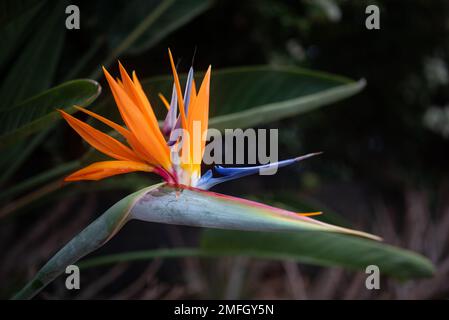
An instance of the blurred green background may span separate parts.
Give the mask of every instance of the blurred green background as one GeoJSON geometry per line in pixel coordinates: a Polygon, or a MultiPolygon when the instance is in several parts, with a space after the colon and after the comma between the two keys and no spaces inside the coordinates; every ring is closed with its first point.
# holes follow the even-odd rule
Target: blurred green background
{"type": "MultiPolygon", "coordinates": [[[[86,286],[79,294],[63,291],[63,280],[57,281],[40,294],[40,298],[334,298],[447,298],[449,294],[449,226],[448,180],[449,126],[449,3],[445,1],[339,1],[335,0],[183,1],[75,1],[81,12],[81,30],[67,30],[64,26],[66,1],[6,1],[0,22],[1,47],[0,54],[0,117],[3,133],[7,132],[8,110],[45,90],[72,79],[88,78],[99,81],[104,91],[90,106],[99,109],[110,94],[99,69],[103,64],[117,75],[116,59],[144,78],[169,73],[167,47],[174,51],[180,72],[187,71],[194,57],[195,70],[204,71],[210,63],[214,70],[232,67],[264,65],[294,68],[301,67],[332,73],[353,79],[366,79],[367,86],[357,95],[313,111],[260,126],[266,128],[280,128],[280,159],[323,150],[323,155],[268,177],[253,176],[216,187],[214,191],[241,196],[300,210],[323,210],[331,220],[361,228],[383,236],[387,242],[417,251],[432,260],[438,270],[434,278],[403,284],[390,279],[382,279],[382,290],[370,292],[364,288],[364,273],[349,272],[342,269],[304,266],[293,262],[260,260],[240,257],[203,260],[192,258],[123,263],[114,266],[88,269],[83,275],[86,286]],[[380,30],[367,30],[365,8],[370,3],[380,7],[380,30]]],[[[49,115],[48,122],[19,139],[2,140],[0,167],[0,249],[0,297],[9,297],[52,254],[99,214],[123,196],[157,180],[143,175],[119,176],[97,184],[87,182],[61,188],[61,177],[74,169],[88,148],[66,124],[49,115]]],[[[196,244],[200,231],[194,228],[132,223],[97,254],[196,244]]],[[[95,99],[97,88],[79,82],[73,102],[88,104],[95,99]]],[[[35,115],[25,112],[16,123],[35,115]]]]}

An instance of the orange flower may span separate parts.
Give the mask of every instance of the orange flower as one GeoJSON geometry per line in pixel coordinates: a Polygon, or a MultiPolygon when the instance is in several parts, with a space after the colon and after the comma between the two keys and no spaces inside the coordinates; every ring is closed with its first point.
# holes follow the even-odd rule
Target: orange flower
{"type": "MultiPolygon", "coordinates": [[[[193,89],[188,93],[189,101],[184,101],[178,75],[174,65],[172,56],[169,50],[170,61],[173,71],[176,94],[176,100],[179,106],[182,129],[187,130],[190,138],[182,142],[181,147],[176,140],[170,147],[160,129],[152,107],[144,92],[135,72],[130,77],[123,66],[119,63],[121,79],[115,80],[104,67],[103,70],[126,128],[86,109],[79,107],[77,109],[91,116],[107,125],[119,133],[127,141],[128,146],[68,114],[62,110],[58,110],[68,123],[86,142],[99,151],[109,156],[115,160],[94,163],[66,177],[64,181],[97,180],[119,174],[137,171],[153,172],[158,174],[170,183],[192,185],[191,176],[195,180],[199,180],[201,160],[194,164],[193,159],[201,159],[206,141],[202,142],[199,155],[192,152],[193,140],[193,122],[199,121],[202,133],[207,130],[209,102],[210,67],[207,71],[198,93],[196,91],[192,75],[189,86],[193,89]],[[173,163],[171,156],[176,149],[188,154],[188,157],[181,157],[183,161],[178,165],[173,163]]],[[[172,103],[169,107],[174,118],[177,119],[176,113],[177,105],[172,103]]],[[[167,100],[163,98],[164,104],[168,105],[167,100]]]]}

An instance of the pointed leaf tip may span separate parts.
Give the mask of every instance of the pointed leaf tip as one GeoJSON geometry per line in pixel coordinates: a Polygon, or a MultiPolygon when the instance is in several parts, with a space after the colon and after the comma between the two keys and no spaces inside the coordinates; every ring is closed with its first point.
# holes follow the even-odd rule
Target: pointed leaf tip
{"type": "Polygon", "coordinates": [[[163,185],[158,188],[150,190],[135,203],[131,210],[131,217],[143,221],[213,228],[255,231],[314,231],[340,233],[376,240],[381,238],[364,232],[328,224],[287,210],[281,209],[260,203],[240,198],[189,187],[176,187],[169,185],[163,185]]]}

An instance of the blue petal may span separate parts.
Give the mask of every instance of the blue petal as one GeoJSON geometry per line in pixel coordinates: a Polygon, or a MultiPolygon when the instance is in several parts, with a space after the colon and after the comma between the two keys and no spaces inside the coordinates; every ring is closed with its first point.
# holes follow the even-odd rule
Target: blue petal
{"type": "MultiPolygon", "coordinates": [[[[197,184],[198,187],[200,187],[200,185],[204,185],[207,184],[208,181],[213,178],[213,174],[211,169],[210,169],[204,173],[199,180],[197,184]]],[[[202,188],[205,189],[207,188],[202,188]]]]}
{"type": "Polygon", "coordinates": [[[217,177],[213,177],[212,170],[208,170],[199,180],[197,186],[198,188],[207,189],[211,188],[211,187],[223,182],[229,181],[257,173],[262,169],[280,168],[298,162],[316,155],[321,153],[312,153],[303,156],[264,165],[255,166],[249,167],[229,167],[215,166],[213,170],[221,176],[217,177]]]}

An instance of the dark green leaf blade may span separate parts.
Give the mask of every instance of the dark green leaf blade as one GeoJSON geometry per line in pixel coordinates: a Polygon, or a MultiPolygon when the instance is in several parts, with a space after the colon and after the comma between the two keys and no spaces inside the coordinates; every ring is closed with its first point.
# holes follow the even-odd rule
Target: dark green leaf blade
{"type": "MultiPolygon", "coordinates": [[[[154,23],[151,27],[146,30],[130,47],[126,52],[130,54],[137,54],[152,47],[172,32],[186,24],[209,8],[211,4],[211,0],[187,0],[183,1],[179,1],[175,2],[165,11],[161,15],[154,23]]],[[[134,21],[135,19],[136,9],[131,11],[134,21]]],[[[142,1],[137,1],[140,8],[142,5],[142,1]]]]}
{"type": "Polygon", "coordinates": [[[35,95],[51,86],[52,81],[59,58],[64,40],[65,33],[64,22],[64,8],[65,1],[61,1],[56,4],[46,3],[40,10],[33,20],[33,27],[36,28],[26,43],[24,48],[18,53],[11,68],[4,78],[0,87],[0,110],[5,110],[31,96],[35,95]]]}
{"type": "Polygon", "coordinates": [[[377,265],[382,273],[400,279],[408,279],[432,276],[435,271],[434,267],[429,260],[415,253],[385,244],[345,235],[320,232],[311,233],[307,231],[295,233],[261,232],[247,232],[223,230],[205,230],[202,239],[202,249],[212,254],[229,255],[244,255],[272,259],[287,259],[309,264],[325,266],[340,266],[352,270],[363,270],[370,265],[377,265]]]}
{"type": "MultiPolygon", "coordinates": [[[[261,125],[274,121],[304,113],[351,96],[362,90],[365,85],[364,79],[358,82],[342,77],[294,67],[255,66],[257,67],[244,67],[212,71],[210,102],[210,127],[219,129],[230,128],[247,128],[252,126],[261,125]]],[[[172,77],[158,77],[149,79],[143,81],[143,85],[153,105],[159,105],[163,108],[157,98],[157,93],[162,92],[166,97],[170,97],[172,82],[172,77]]],[[[197,76],[198,87],[201,79],[197,76]]],[[[185,80],[185,74],[180,78],[185,80]]]]}
{"type": "Polygon", "coordinates": [[[0,111],[0,148],[29,135],[47,126],[52,122],[61,119],[56,111],[57,108],[66,110],[73,113],[73,105],[87,106],[98,97],[101,91],[101,87],[96,81],[84,79],[82,80],[75,80],[67,82],[48,90],[17,105],[6,110],[0,111]]]}

